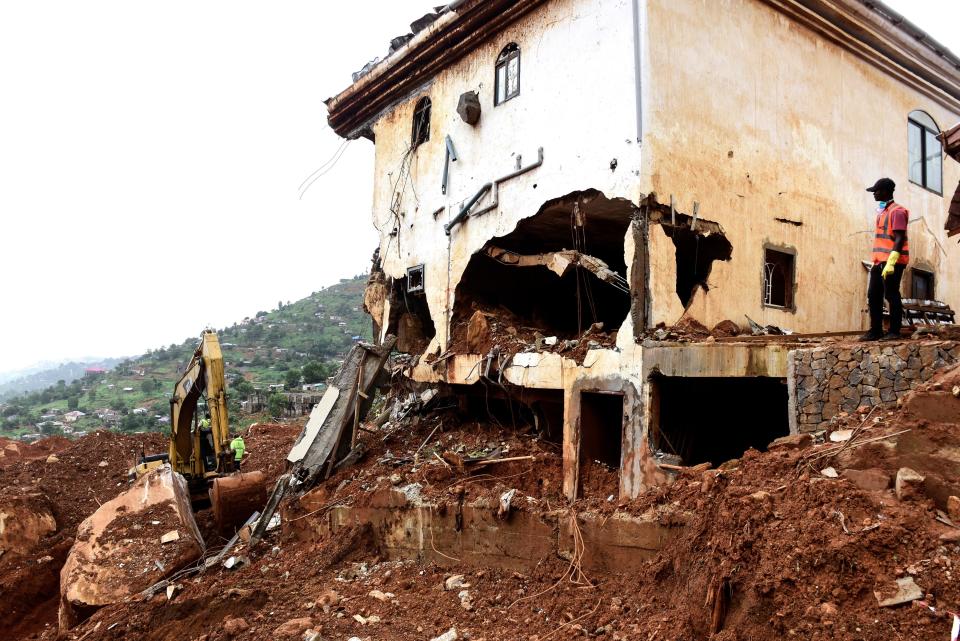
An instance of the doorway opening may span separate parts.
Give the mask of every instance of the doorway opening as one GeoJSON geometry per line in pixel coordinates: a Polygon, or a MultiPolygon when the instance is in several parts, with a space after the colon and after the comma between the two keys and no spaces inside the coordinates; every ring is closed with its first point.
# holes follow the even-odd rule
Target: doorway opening
{"type": "Polygon", "coordinates": [[[786,379],[765,377],[708,378],[688,377],[670,377],[655,375],[650,380],[650,436],[652,449],[666,462],[687,466],[708,462],[714,466],[741,457],[750,447],[762,451],[775,439],[789,434],[788,397],[786,379]]]}

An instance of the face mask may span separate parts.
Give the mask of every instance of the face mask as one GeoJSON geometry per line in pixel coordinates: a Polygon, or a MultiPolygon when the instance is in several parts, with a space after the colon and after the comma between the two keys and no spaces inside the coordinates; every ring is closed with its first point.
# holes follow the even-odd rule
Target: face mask
{"type": "Polygon", "coordinates": [[[877,206],[877,210],[878,212],[882,212],[887,206],[890,201],[878,201],[877,206]]]}

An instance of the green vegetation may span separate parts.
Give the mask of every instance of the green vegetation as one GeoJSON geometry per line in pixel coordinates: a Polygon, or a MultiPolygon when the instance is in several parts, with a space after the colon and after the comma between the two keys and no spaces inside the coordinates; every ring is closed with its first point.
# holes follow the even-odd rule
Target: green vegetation
{"type": "MultiPolygon", "coordinates": [[[[240,401],[260,389],[265,393],[270,385],[283,384],[287,390],[306,384],[322,383],[333,374],[357,337],[370,341],[370,321],[361,308],[366,277],[358,275],[295,302],[280,302],[276,310],[258,312],[252,317],[218,331],[225,362],[231,423],[240,425],[246,422],[240,414],[240,401]]],[[[89,373],[69,383],[63,378],[43,389],[19,395],[0,403],[0,436],[15,437],[29,433],[53,434],[86,431],[108,427],[124,431],[163,430],[169,413],[168,398],[181,368],[188,363],[199,342],[199,330],[196,336],[121,362],[105,373],[89,373]],[[84,414],[71,423],[63,415],[77,410],[84,414]]],[[[285,401],[282,395],[272,394],[267,400],[269,413],[278,415],[285,401]]]]}

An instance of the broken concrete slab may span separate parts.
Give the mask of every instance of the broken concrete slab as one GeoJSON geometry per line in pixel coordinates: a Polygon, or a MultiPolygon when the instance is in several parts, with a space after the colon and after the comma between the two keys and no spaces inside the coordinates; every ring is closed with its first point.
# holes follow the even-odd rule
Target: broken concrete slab
{"type": "Polygon", "coordinates": [[[186,481],[166,464],[142,476],[126,491],[104,504],[78,526],[76,540],[61,571],[60,588],[61,595],[59,620],[61,630],[68,629],[100,607],[119,602],[146,589],[202,556],[204,544],[194,519],[186,481]],[[179,533],[179,538],[167,544],[159,543],[161,536],[174,530],[179,533]]]}

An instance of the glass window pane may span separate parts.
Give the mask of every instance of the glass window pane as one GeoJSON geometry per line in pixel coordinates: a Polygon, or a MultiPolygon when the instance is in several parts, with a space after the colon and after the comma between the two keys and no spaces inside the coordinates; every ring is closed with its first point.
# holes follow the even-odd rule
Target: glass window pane
{"type": "Polygon", "coordinates": [[[938,193],[942,193],[942,155],[940,142],[936,139],[936,135],[929,131],[925,131],[926,173],[927,182],[926,187],[938,193]]]}
{"type": "Polygon", "coordinates": [[[519,64],[520,60],[518,55],[510,59],[507,65],[507,75],[508,81],[507,94],[510,98],[520,93],[519,92],[519,64]]]}
{"type": "Polygon", "coordinates": [[[505,99],[506,83],[506,64],[500,65],[496,68],[496,92],[495,103],[500,104],[505,99]]]}
{"type": "Polygon", "coordinates": [[[919,126],[912,122],[908,122],[908,138],[909,180],[914,183],[922,185],[923,181],[922,166],[923,162],[922,153],[922,139],[923,131],[919,126]]]}

